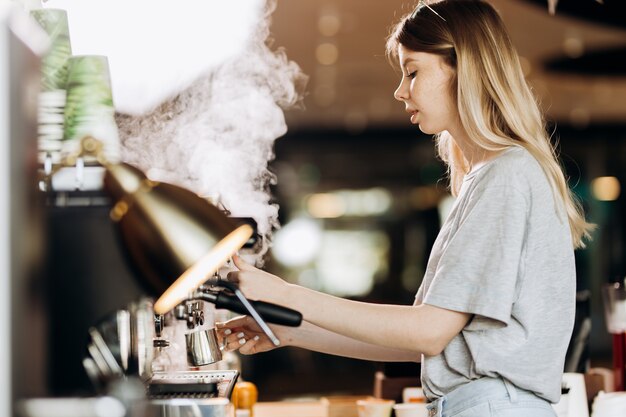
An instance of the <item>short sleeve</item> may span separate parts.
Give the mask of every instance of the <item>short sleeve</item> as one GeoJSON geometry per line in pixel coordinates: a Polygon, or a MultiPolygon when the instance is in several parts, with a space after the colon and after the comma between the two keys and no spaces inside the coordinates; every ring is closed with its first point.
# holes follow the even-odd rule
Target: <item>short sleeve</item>
{"type": "Polygon", "coordinates": [[[501,186],[493,186],[478,190],[473,190],[444,247],[431,284],[424,295],[424,303],[442,308],[477,315],[465,330],[480,330],[483,326],[490,327],[508,325],[516,295],[516,290],[522,264],[522,254],[527,228],[528,204],[523,193],[513,188],[501,186]]]}

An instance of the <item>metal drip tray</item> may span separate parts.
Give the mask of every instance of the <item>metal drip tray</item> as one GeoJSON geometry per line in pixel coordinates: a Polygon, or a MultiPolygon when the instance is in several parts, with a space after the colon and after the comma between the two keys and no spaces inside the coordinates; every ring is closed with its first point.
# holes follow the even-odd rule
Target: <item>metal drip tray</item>
{"type": "Polygon", "coordinates": [[[148,383],[148,394],[150,398],[155,399],[189,398],[198,399],[203,399],[217,397],[229,399],[235,383],[240,373],[235,370],[227,370],[225,371],[192,371],[161,373],[155,373],[148,383]]]}
{"type": "Polygon", "coordinates": [[[226,398],[198,399],[184,399],[169,399],[149,400],[144,411],[145,415],[152,417],[232,417],[232,406],[226,398]]]}

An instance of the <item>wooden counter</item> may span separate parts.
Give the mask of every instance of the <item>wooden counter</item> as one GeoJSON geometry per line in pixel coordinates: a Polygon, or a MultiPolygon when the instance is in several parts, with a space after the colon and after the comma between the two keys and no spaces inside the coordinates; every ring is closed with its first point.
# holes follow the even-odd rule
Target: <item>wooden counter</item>
{"type": "Polygon", "coordinates": [[[291,401],[269,402],[262,402],[255,404],[253,409],[254,417],[358,417],[356,401],[362,399],[373,398],[366,396],[338,396],[336,397],[324,397],[318,400],[308,401],[291,401]]]}

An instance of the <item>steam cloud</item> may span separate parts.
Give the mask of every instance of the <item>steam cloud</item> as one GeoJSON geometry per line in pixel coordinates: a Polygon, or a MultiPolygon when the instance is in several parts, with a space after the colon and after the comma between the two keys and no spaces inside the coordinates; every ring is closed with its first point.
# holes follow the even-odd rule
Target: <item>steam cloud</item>
{"type": "Polygon", "coordinates": [[[151,179],[180,185],[208,198],[217,199],[236,217],[253,217],[258,225],[258,232],[264,239],[263,248],[258,252],[259,258],[269,249],[273,229],[278,227],[278,206],[272,203],[268,188],[275,180],[275,175],[268,170],[268,162],[274,158],[273,147],[275,140],[287,132],[283,110],[299,104],[307,78],[294,62],[289,61],[282,50],[273,51],[268,47],[270,16],[276,0],[269,0],[266,6],[265,18],[260,21],[243,52],[202,76],[183,92],[146,115],[138,116],[118,114],[116,118],[120,129],[123,160],[143,169],[151,179]]]}
{"type": "Polygon", "coordinates": [[[115,107],[119,112],[132,115],[143,115],[184,90],[208,70],[239,54],[262,16],[266,0],[209,1],[200,0],[48,0],[43,4],[47,8],[58,8],[67,10],[73,54],[78,55],[103,55],[108,57],[115,107]]]}

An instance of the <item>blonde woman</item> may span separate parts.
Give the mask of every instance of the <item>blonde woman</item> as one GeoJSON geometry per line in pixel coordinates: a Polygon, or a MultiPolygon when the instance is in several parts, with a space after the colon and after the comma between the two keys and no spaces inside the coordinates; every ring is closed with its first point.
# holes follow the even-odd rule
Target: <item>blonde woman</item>
{"type": "MultiPolygon", "coordinates": [[[[301,311],[306,322],[298,329],[274,327],[283,344],[329,353],[379,361],[422,361],[422,384],[433,416],[555,416],[550,404],[559,401],[564,358],[574,322],[575,296],[574,249],[580,248],[590,229],[571,194],[548,137],[540,110],[522,74],[518,56],[496,11],[484,1],[446,0],[430,5],[421,4],[394,27],[387,44],[389,54],[399,65],[403,76],[393,96],[404,105],[412,123],[426,134],[436,134],[439,155],[448,164],[451,192],[458,197],[433,246],[424,278],[412,306],[370,304],[342,299],[291,284],[235,259],[240,271],[231,275],[250,298],[277,303],[301,311]]],[[[220,332],[230,347],[246,354],[268,350],[273,347],[249,318],[242,317],[221,325],[220,332]]]]}

